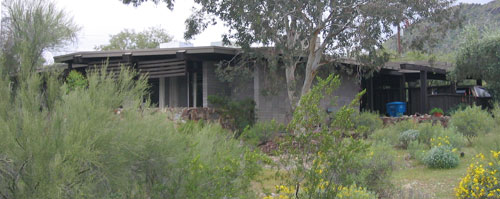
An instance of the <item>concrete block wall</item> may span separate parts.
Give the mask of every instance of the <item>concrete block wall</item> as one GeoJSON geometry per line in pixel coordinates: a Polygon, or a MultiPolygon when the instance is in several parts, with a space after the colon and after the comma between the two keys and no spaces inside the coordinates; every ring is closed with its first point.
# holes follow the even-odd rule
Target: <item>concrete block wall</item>
{"type": "Polygon", "coordinates": [[[208,96],[214,95],[219,96],[230,96],[230,87],[228,83],[221,82],[217,77],[215,72],[217,65],[216,67],[216,62],[210,61],[204,61],[203,64],[202,68],[203,74],[203,80],[202,78],[203,83],[202,88],[203,86],[203,107],[210,107],[210,105],[208,101],[208,96]]]}

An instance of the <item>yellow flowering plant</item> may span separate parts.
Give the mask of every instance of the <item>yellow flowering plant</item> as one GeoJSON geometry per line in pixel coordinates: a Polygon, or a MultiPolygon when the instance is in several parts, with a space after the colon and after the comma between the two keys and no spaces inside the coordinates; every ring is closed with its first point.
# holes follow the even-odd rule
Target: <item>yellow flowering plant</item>
{"type": "Polygon", "coordinates": [[[456,197],[459,198],[500,198],[500,186],[499,182],[500,174],[498,171],[500,168],[500,151],[491,151],[491,157],[487,160],[482,153],[478,154],[475,158],[476,162],[471,164],[468,169],[466,176],[462,178],[459,184],[455,189],[456,197]]]}

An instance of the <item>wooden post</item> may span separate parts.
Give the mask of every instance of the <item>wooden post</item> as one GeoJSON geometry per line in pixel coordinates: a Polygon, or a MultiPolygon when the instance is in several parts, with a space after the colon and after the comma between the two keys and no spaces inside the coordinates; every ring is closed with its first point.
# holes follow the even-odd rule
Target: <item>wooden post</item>
{"type": "Polygon", "coordinates": [[[476,82],[477,87],[478,86],[482,86],[482,80],[481,79],[477,79],[476,82]]]}
{"type": "Polygon", "coordinates": [[[367,82],[367,86],[368,102],[368,106],[370,110],[370,111],[374,111],[374,94],[373,81],[373,77],[370,77],[367,82]]]}
{"type": "Polygon", "coordinates": [[[165,77],[161,77],[160,79],[159,77],[159,108],[161,109],[165,108],[165,79],[166,79],[165,77]]]}
{"type": "Polygon", "coordinates": [[[193,88],[192,92],[193,100],[192,98],[193,103],[193,107],[197,107],[197,74],[195,71],[193,74],[192,84],[193,88]]]}
{"type": "Polygon", "coordinates": [[[422,114],[426,114],[427,112],[427,75],[427,71],[423,70],[425,71],[420,71],[420,113],[422,114]]]}
{"type": "Polygon", "coordinates": [[[406,84],[405,75],[403,74],[400,79],[400,101],[402,102],[406,102],[406,84]]]}

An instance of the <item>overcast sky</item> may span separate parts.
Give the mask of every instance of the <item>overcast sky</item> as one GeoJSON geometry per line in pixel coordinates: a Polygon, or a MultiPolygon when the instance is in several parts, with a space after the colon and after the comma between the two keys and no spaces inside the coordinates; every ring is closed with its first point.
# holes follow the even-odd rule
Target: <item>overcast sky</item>
{"type": "MultiPolygon", "coordinates": [[[[59,6],[67,11],[82,28],[79,34],[78,41],[75,45],[63,50],[60,52],[55,52],[52,54],[64,54],[79,51],[85,51],[92,50],[95,46],[108,43],[109,35],[117,33],[126,28],[141,31],[149,27],[155,26],[159,26],[167,30],[174,38],[174,40],[184,41],[183,36],[185,28],[184,23],[185,19],[189,16],[194,5],[193,0],[176,0],[175,4],[175,8],[172,12],[166,8],[165,4],[156,5],[152,3],[145,3],[137,8],[130,5],[123,5],[120,0],[55,0],[59,6]]],[[[203,33],[190,42],[197,46],[204,46],[208,45],[212,42],[221,40],[221,35],[226,30],[220,24],[214,27],[210,27],[203,33]]],[[[459,2],[472,3],[486,3],[491,0],[459,0],[459,2]]]]}

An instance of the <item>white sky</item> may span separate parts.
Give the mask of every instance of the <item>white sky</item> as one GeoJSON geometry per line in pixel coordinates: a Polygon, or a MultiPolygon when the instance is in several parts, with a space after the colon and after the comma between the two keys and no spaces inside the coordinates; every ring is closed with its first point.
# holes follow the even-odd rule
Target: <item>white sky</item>
{"type": "MultiPolygon", "coordinates": [[[[185,28],[184,21],[191,13],[194,4],[193,0],[176,0],[175,5],[175,9],[171,11],[167,9],[165,4],[160,4],[156,5],[150,2],[144,4],[138,7],[122,4],[120,0],[54,0],[59,6],[67,11],[70,15],[74,17],[74,20],[82,29],[79,34],[77,43],[59,52],[51,52],[55,55],[70,53],[77,51],[87,51],[92,50],[95,46],[108,43],[109,35],[115,34],[126,28],[141,31],[149,27],[155,26],[159,26],[167,30],[174,38],[174,40],[184,41],[183,36],[185,28]]],[[[227,30],[220,24],[214,27],[210,27],[204,32],[191,41],[195,46],[207,46],[212,42],[221,40],[221,34],[227,30]]],[[[459,2],[472,3],[486,3],[491,0],[458,0],[459,2]]]]}

